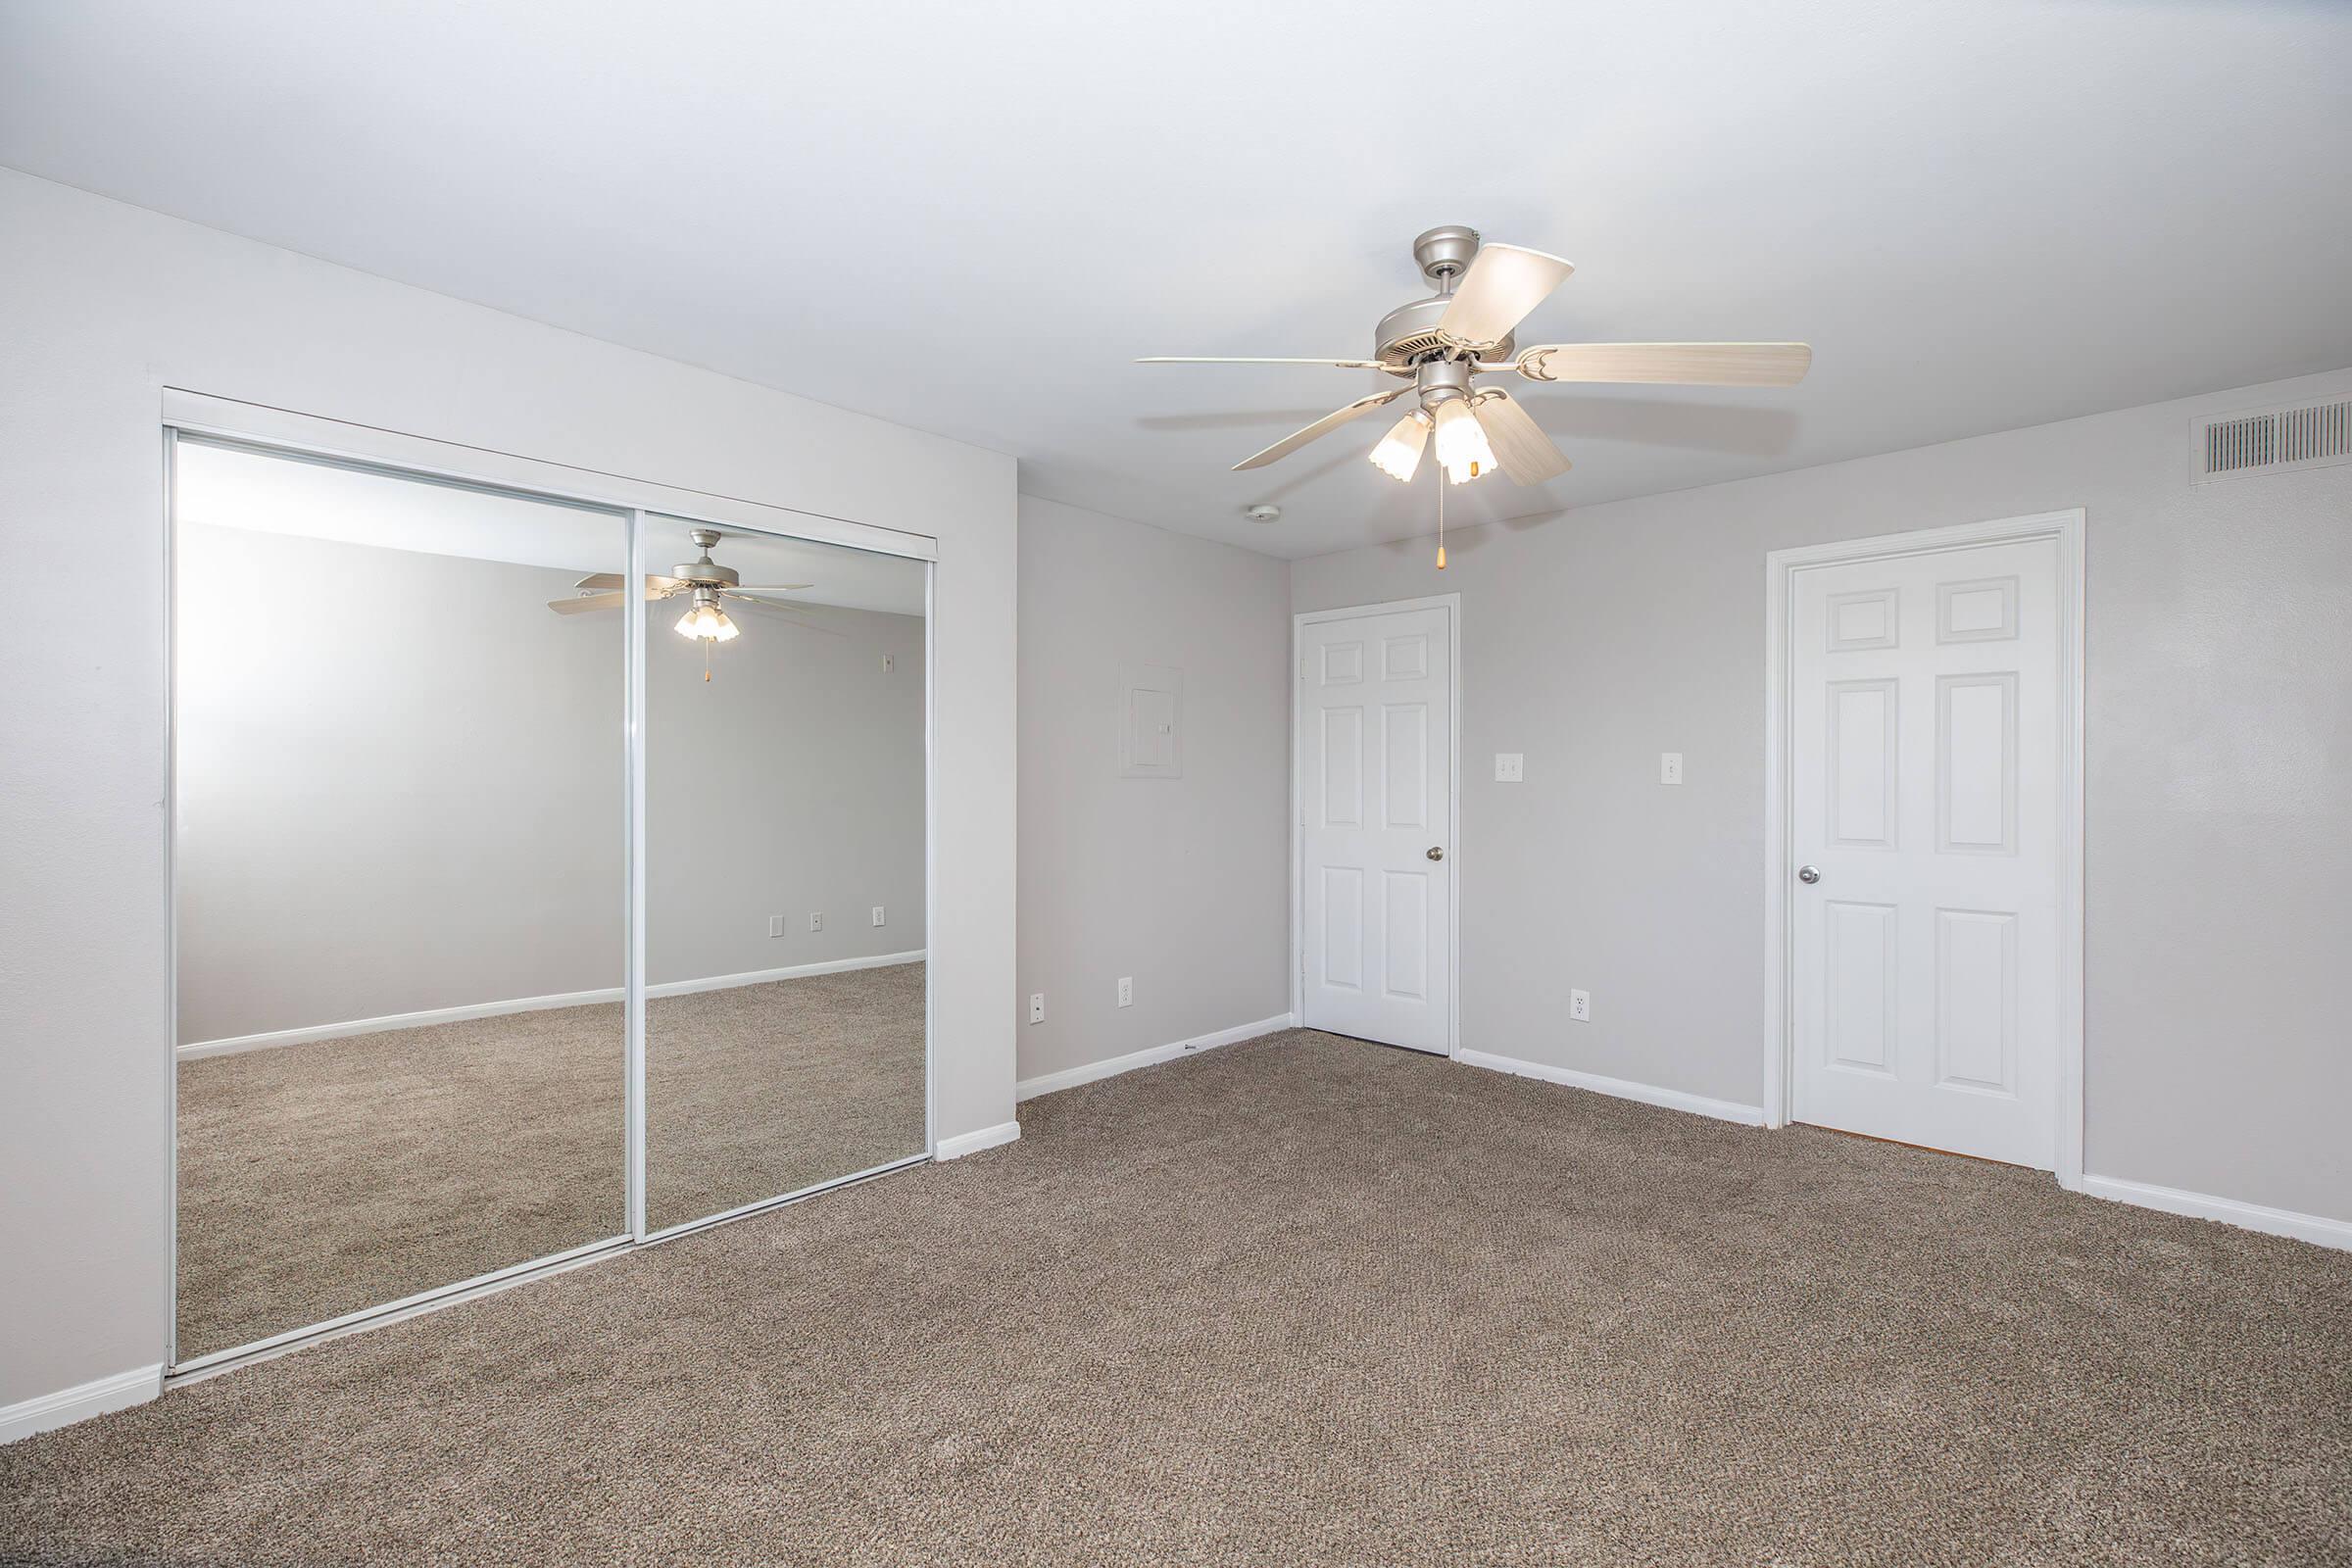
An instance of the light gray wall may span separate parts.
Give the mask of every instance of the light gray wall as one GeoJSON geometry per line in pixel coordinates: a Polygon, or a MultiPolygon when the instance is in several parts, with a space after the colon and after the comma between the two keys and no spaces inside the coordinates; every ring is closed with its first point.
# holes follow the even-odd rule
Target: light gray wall
{"type": "MultiPolygon", "coordinates": [[[[556,617],[541,605],[568,594],[577,572],[189,523],[177,537],[179,1036],[183,1044],[430,1009],[615,988],[622,974],[621,619],[615,614],[556,617]],[[298,634],[279,627],[294,606],[313,607],[298,634]]],[[[700,649],[656,623],[647,702],[649,976],[656,984],[909,951],[923,946],[923,638],[920,618],[816,606],[788,618],[746,612],[747,633],[719,651],[708,684],[700,649]],[[786,913],[786,935],[768,937],[769,914],[786,913]],[[810,910],[827,913],[822,933],[806,930],[810,910]]],[[[578,523],[619,547],[619,521],[582,515],[578,523]]]]}
{"type": "Polygon", "coordinates": [[[2086,1170],[2334,1218],[2352,1218],[2352,1038],[2333,980],[2352,945],[2352,466],[2193,487],[2187,482],[2191,416],[2344,390],[2344,374],[2259,387],[1450,535],[1442,577],[1424,541],[1294,563],[1294,607],[1307,611],[1457,589],[1462,594],[1461,1024],[1466,1047],[1753,1104],[1763,1094],[1764,555],[1781,547],[2081,507],[2086,509],[2086,1170]],[[1495,751],[1526,753],[1526,783],[1493,783],[1495,751]],[[1659,752],[1685,753],[1687,784],[1657,785],[1659,752]],[[1593,1021],[1566,1022],[1565,989],[1592,990],[1593,1021]]]}
{"type": "Polygon", "coordinates": [[[0,171],[0,579],[52,584],[0,617],[0,839],[9,857],[0,905],[0,1405],[160,1362],[167,1325],[169,999],[165,852],[165,566],[160,421],[167,385],[936,537],[938,845],[931,925],[936,1133],[947,1138],[1013,1117],[1016,526],[1013,460],[0,171]],[[71,592],[57,590],[60,558],[76,564],[71,592]]]}
{"type": "Polygon", "coordinates": [[[1271,1017],[1287,1010],[1288,590],[1285,564],[1262,556],[1024,496],[1020,500],[1021,873],[1019,1074],[1023,1080],[1271,1017]],[[1182,669],[1182,778],[1119,777],[1118,713],[1122,666],[1141,662],[1182,669]],[[1027,1024],[1026,995],[1048,993],[1047,1022],[1027,1024]],[[1118,977],[1134,977],[1134,1005],[1114,1005],[1118,977]]]}
{"type": "Polygon", "coordinates": [[[924,630],[922,617],[814,605],[790,616],[736,610],[743,635],[715,651],[713,679],[706,684],[702,649],[669,631],[667,615],[653,622],[647,701],[648,978],[655,983],[907,952],[924,948],[924,630]],[[785,915],[785,936],[767,937],[769,915],[785,915]],[[823,932],[807,930],[811,911],[825,914],[823,932]],[[885,927],[869,924],[876,904],[885,906],[885,927]]]}

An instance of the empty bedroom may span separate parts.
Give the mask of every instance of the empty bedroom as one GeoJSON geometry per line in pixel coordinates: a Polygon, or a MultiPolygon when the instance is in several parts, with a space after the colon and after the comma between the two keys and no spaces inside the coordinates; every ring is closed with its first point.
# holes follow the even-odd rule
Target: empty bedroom
{"type": "Polygon", "coordinates": [[[0,1563],[2352,1565],[2352,1033],[2333,984],[2352,937],[2352,8],[2304,0],[1138,5],[0,0],[0,1563]]]}

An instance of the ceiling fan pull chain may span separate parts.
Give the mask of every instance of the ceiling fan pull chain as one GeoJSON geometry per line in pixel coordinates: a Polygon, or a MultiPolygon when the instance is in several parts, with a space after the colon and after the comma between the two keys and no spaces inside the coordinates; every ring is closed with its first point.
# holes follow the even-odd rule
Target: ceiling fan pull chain
{"type": "Polygon", "coordinates": [[[1438,493],[1438,542],[1436,569],[1443,571],[1446,565],[1445,543],[1445,498],[1446,486],[1442,467],[1438,467],[1435,483],[1438,493]]]}

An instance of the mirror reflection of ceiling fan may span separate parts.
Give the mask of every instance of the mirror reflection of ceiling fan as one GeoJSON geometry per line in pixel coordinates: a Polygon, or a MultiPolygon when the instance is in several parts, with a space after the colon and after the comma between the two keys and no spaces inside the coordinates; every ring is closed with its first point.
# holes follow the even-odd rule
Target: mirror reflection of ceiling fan
{"type": "Polygon", "coordinates": [[[1542,252],[1483,242],[1478,232],[1461,224],[1425,230],[1413,244],[1414,261],[1438,292],[1391,311],[1374,331],[1374,358],[1333,360],[1156,356],[1137,363],[1307,365],[1382,371],[1409,383],[1359,399],[1235,465],[1237,472],[1266,466],[1367,413],[1413,392],[1414,404],[1369,454],[1374,466],[1398,481],[1410,481],[1434,433],[1437,463],[1450,484],[1460,484],[1499,468],[1521,485],[1540,483],[1569,471],[1569,460],[1519,404],[1502,388],[1477,385],[1476,376],[1514,371],[1525,381],[1787,387],[1801,381],[1810,367],[1811,349],[1803,343],[1677,343],[1545,344],[1517,351],[1513,334],[1522,320],[1572,273],[1572,264],[1542,252]]]}
{"type": "MultiPolygon", "coordinates": [[[[710,552],[725,537],[715,528],[695,528],[689,538],[703,552],[696,562],[677,564],[669,575],[649,574],[645,579],[645,599],[661,602],[686,594],[689,606],[673,626],[680,635],[707,643],[727,642],[739,635],[739,629],[725,612],[722,602],[731,600],[765,609],[793,611],[804,607],[782,600],[779,596],[814,586],[808,583],[742,586],[738,571],[714,563],[710,552]]],[[[578,579],[576,597],[548,602],[552,612],[566,615],[618,608],[624,601],[624,576],[607,571],[578,579]]]]}

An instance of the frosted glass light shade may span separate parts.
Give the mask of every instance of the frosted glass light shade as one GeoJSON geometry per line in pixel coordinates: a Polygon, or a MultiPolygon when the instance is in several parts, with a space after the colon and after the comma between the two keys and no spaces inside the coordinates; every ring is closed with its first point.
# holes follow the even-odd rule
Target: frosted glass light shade
{"type": "Polygon", "coordinates": [[[676,623],[675,628],[680,635],[694,639],[716,642],[728,641],[739,635],[739,630],[727,615],[714,605],[705,604],[689,609],[676,623]]]}
{"type": "Polygon", "coordinates": [[[1435,416],[1437,459],[1451,483],[1460,484],[1495,468],[1495,461],[1484,430],[1465,398],[1451,398],[1440,404],[1435,416]]]}
{"type": "Polygon", "coordinates": [[[1415,410],[1398,420],[1384,436],[1370,454],[1370,462],[1384,473],[1399,481],[1409,481],[1416,470],[1430,433],[1429,416],[1415,410]]]}

